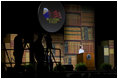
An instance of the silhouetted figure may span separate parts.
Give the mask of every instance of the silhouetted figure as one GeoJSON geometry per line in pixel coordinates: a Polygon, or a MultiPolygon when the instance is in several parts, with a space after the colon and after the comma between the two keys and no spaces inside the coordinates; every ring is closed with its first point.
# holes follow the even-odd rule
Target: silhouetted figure
{"type": "Polygon", "coordinates": [[[28,42],[29,43],[29,47],[27,48],[29,48],[30,56],[30,63],[33,64],[34,64],[34,60],[35,62],[34,58],[34,54],[32,48],[33,50],[32,46],[33,47],[32,43],[33,45],[34,34],[32,33],[28,34],[30,33],[26,34],[28,33],[24,34],[24,42],[26,46],[28,42]]]}
{"type": "Polygon", "coordinates": [[[35,33],[34,35],[34,39],[31,47],[32,47],[32,52],[33,52],[37,62],[38,63],[37,68],[39,72],[43,72],[45,70],[44,67],[44,59],[45,61],[44,52],[44,48],[42,44],[42,34],[35,33]]]}
{"type": "Polygon", "coordinates": [[[52,51],[51,53],[52,43],[52,39],[49,33],[45,36],[46,44],[46,48],[47,56],[47,60],[49,64],[49,70],[52,71],[53,69],[53,63],[51,57],[51,55],[52,51]],[[48,50],[50,53],[48,57],[48,50]]]}
{"type": "Polygon", "coordinates": [[[45,36],[46,44],[47,48],[50,49],[52,48],[52,39],[49,33],[45,36]]]}
{"type": "Polygon", "coordinates": [[[16,69],[20,69],[21,67],[23,54],[24,50],[23,43],[23,36],[20,34],[19,34],[15,37],[14,42],[14,51],[15,63],[15,67],[16,69]]]}

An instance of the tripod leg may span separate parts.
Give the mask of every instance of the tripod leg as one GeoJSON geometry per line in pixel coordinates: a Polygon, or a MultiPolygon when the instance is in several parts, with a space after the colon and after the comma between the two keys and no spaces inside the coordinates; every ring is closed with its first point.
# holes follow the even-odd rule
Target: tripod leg
{"type": "Polygon", "coordinates": [[[52,53],[50,48],[50,59],[49,57],[50,63],[49,62],[50,67],[50,71],[54,70],[53,69],[53,63],[51,57],[51,55],[52,53]]]}
{"type": "Polygon", "coordinates": [[[7,50],[5,46],[5,43],[3,43],[4,49],[7,56],[10,64],[12,68],[12,64],[9,57],[7,50]]]}

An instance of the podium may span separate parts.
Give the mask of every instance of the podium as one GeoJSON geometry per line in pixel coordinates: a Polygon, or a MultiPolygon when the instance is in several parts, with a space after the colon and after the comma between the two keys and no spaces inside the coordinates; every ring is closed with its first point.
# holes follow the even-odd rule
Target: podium
{"type": "Polygon", "coordinates": [[[94,53],[88,53],[84,52],[86,53],[77,54],[77,64],[81,63],[85,63],[87,67],[88,70],[95,70],[95,57],[94,53]]]}

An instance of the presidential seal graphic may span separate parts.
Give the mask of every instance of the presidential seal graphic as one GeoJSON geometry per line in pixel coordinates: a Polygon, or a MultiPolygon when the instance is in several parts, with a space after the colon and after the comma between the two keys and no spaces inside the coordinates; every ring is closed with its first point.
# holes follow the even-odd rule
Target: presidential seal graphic
{"type": "Polygon", "coordinates": [[[39,22],[41,26],[45,31],[50,32],[55,32],[59,31],[62,27],[65,21],[65,12],[64,8],[60,2],[56,1],[43,1],[45,2],[41,2],[40,6],[39,4],[38,12],[38,16],[39,22]]]}
{"type": "Polygon", "coordinates": [[[43,15],[48,22],[49,23],[55,24],[56,23],[60,22],[60,21],[62,18],[61,13],[58,11],[57,10],[51,11],[47,8],[44,8],[43,11],[43,15]]]}

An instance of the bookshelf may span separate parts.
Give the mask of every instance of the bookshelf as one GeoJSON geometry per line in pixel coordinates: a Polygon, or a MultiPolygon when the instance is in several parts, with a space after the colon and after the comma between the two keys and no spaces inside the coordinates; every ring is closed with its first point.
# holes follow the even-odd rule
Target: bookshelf
{"type": "Polygon", "coordinates": [[[104,63],[108,63],[112,65],[112,68],[114,68],[114,40],[106,40],[102,41],[102,44],[104,56],[104,63]]]}
{"type": "MultiPolygon", "coordinates": [[[[86,53],[90,53],[94,54],[95,52],[95,34],[94,27],[95,29],[94,18],[94,11],[95,10],[91,9],[92,8],[87,6],[68,4],[70,5],[65,5],[64,8],[65,6],[66,18],[66,22],[64,26],[64,35],[65,51],[67,52],[64,52],[65,57],[68,56],[72,58],[72,59],[77,57],[78,52],[80,48],[80,45],[83,45],[83,49],[84,49],[86,53]]],[[[72,64],[75,68],[75,64],[77,64],[77,62],[73,61],[71,61],[72,64]]],[[[69,60],[68,62],[70,62],[69,60]]]]}

